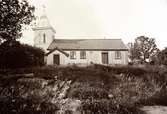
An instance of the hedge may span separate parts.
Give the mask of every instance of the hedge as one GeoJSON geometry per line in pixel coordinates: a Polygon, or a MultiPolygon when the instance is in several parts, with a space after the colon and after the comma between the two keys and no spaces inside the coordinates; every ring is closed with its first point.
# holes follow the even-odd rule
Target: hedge
{"type": "Polygon", "coordinates": [[[38,48],[28,45],[24,44],[20,44],[20,43],[16,41],[12,43],[6,42],[2,43],[0,46],[0,68],[25,68],[35,66],[40,66],[44,65],[44,51],[42,49],[38,48]]]}

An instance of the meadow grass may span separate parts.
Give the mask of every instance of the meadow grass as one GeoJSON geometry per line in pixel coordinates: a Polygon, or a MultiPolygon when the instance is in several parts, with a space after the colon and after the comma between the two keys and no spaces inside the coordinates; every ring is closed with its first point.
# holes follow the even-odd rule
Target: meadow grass
{"type": "MultiPolygon", "coordinates": [[[[66,67],[55,67],[51,66],[34,68],[24,69],[18,69],[12,70],[10,69],[0,70],[1,77],[14,74],[29,73],[34,73],[34,77],[41,78],[47,80],[51,80],[56,79],[64,81],[71,80],[72,82],[65,98],[77,99],[82,101],[82,110],[88,113],[90,112],[102,114],[108,112],[108,113],[123,114],[144,114],[137,108],[145,105],[167,105],[167,71],[165,67],[155,66],[135,67],[137,66],[111,66],[93,65],[95,66],[81,67],[74,66],[66,67]]],[[[0,79],[2,84],[6,81],[0,79]]]]}

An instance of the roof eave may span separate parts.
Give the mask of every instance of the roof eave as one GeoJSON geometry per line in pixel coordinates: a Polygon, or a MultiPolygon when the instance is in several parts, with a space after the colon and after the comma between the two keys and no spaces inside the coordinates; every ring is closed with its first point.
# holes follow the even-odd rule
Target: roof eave
{"type": "MultiPolygon", "coordinates": [[[[71,50],[82,50],[95,51],[128,51],[128,49],[73,49],[75,48],[71,49],[73,48],[69,49],[64,48],[64,49],[62,47],[62,50],[66,50],[66,51],[71,50]]],[[[47,50],[54,50],[49,48],[48,48],[47,50]]]]}
{"type": "Polygon", "coordinates": [[[47,53],[44,55],[47,56],[57,50],[62,53],[66,56],[67,56],[68,58],[69,54],[63,51],[63,50],[56,47],[56,48],[51,50],[47,53]]]}

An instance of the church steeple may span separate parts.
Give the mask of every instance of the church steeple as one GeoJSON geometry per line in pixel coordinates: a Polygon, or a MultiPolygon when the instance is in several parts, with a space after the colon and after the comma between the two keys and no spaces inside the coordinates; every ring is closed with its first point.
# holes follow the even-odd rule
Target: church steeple
{"type": "Polygon", "coordinates": [[[56,32],[52,26],[51,26],[47,16],[46,14],[45,7],[43,7],[43,10],[41,15],[39,16],[38,21],[36,27],[37,28],[49,28],[53,30],[53,32],[56,32]]]}
{"type": "Polygon", "coordinates": [[[37,24],[36,24],[34,28],[33,26],[33,31],[35,32],[34,45],[37,47],[44,48],[42,49],[47,50],[48,47],[53,40],[54,39],[54,35],[56,32],[52,26],[50,24],[45,11],[43,11],[41,17],[40,15],[37,19],[37,24]]]}

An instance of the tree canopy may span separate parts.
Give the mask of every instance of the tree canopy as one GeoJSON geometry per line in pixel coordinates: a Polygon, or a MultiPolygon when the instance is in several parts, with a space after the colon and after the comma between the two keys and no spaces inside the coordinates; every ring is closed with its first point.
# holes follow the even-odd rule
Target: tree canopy
{"type": "Polygon", "coordinates": [[[158,58],[157,56],[159,64],[166,65],[167,65],[167,48],[164,49],[158,53],[158,58]]]}
{"type": "Polygon", "coordinates": [[[10,41],[15,40],[20,38],[22,34],[22,31],[23,25],[31,24],[29,23],[35,18],[34,13],[33,13],[35,9],[33,5],[32,7],[26,0],[0,0],[0,40],[6,41],[10,41]]]}
{"type": "Polygon", "coordinates": [[[134,44],[130,50],[131,55],[130,56],[131,60],[133,61],[134,59],[139,60],[142,62],[147,62],[146,60],[148,59],[149,60],[154,56],[156,55],[159,49],[158,50],[157,46],[155,42],[155,40],[156,39],[143,36],[139,36],[141,37],[137,37],[135,40],[134,44]]]}

